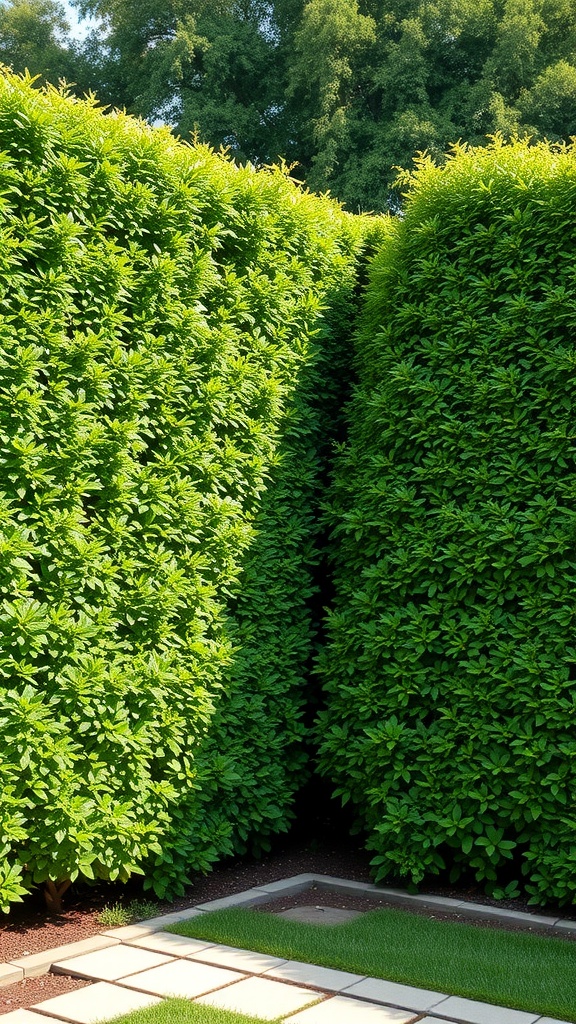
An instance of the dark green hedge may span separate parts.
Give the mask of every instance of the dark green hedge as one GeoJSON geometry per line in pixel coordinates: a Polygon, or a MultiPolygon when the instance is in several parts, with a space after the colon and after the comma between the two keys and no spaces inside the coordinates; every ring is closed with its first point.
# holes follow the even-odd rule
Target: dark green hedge
{"type": "Polygon", "coordinates": [[[334,296],[350,305],[363,228],[330,202],[301,193],[282,173],[241,169],[205,149],[194,149],[121,114],[110,114],[6,74],[0,80],[0,450],[0,902],[6,907],[33,884],[45,882],[54,900],[75,877],[121,879],[140,871],[157,893],[178,890],[186,876],[259,836],[287,826],[292,796],[303,772],[301,715],[303,671],[312,640],[304,603],[310,588],[310,522],[318,476],[317,439],[330,427],[318,395],[330,346],[340,345],[325,309],[334,296]],[[276,521],[284,533],[270,535],[276,521]]]}
{"type": "Polygon", "coordinates": [[[338,599],[329,622],[330,641],[322,663],[328,707],[319,724],[322,771],[334,779],[343,798],[353,802],[374,854],[378,878],[422,879],[452,864],[454,877],[469,869],[492,890],[514,893],[522,880],[535,901],[576,899],[576,644],[576,429],[576,152],[497,142],[486,149],[456,151],[444,170],[424,161],[412,179],[405,215],[392,229],[375,266],[356,358],[360,382],[349,410],[351,441],[342,456],[332,502],[338,599]]]}

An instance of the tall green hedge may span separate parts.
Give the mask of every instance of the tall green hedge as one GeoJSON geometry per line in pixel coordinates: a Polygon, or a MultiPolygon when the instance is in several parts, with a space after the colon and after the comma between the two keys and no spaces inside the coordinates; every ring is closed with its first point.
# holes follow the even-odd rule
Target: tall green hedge
{"type": "Polygon", "coordinates": [[[329,348],[342,343],[329,327],[329,302],[353,303],[354,274],[364,228],[332,203],[300,192],[283,174],[236,167],[217,155],[176,142],[167,130],[156,130],[4,73],[0,83],[0,902],[5,908],[36,883],[45,883],[54,904],[75,877],[121,879],[140,871],[158,894],[179,889],[187,875],[251,840],[287,825],[293,793],[302,775],[302,667],[310,650],[310,627],[303,607],[310,584],[309,524],[319,471],[315,446],[329,424],[319,393],[329,348]],[[275,590],[275,578],[291,580],[288,600],[275,590]],[[284,649],[291,664],[271,667],[271,658],[284,649]],[[271,521],[282,523],[282,540],[270,536],[271,521]],[[273,629],[261,616],[271,606],[273,629]]]}
{"type": "Polygon", "coordinates": [[[424,160],[412,179],[404,217],[395,224],[376,262],[357,349],[359,384],[349,410],[350,443],[342,454],[332,498],[337,598],[329,623],[330,641],[321,664],[328,706],[319,723],[322,771],[336,781],[338,794],[355,805],[360,825],[368,831],[378,878],[410,878],[416,883],[451,864],[454,877],[471,869],[492,890],[514,893],[522,880],[534,900],[576,901],[576,643],[576,437],[576,151],[496,141],[487,149],[457,149],[443,170],[424,160]]]}

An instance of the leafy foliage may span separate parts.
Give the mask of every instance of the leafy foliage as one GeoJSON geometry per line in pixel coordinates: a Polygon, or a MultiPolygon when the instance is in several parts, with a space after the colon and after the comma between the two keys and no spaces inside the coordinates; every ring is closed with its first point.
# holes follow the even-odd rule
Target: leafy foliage
{"type": "Polygon", "coordinates": [[[350,300],[363,229],[334,204],[300,192],[281,171],[255,173],[119,114],[105,116],[91,103],[32,88],[29,81],[6,74],[0,81],[0,395],[0,727],[3,735],[0,800],[2,868],[0,888],[4,905],[35,883],[47,882],[54,893],[74,877],[121,879],[140,871],[158,894],[178,890],[189,871],[202,870],[249,838],[284,827],[302,768],[300,711],[303,664],[310,646],[310,627],[304,609],[309,582],[307,533],[318,465],[311,454],[300,484],[300,458],[314,449],[316,434],[326,429],[316,395],[325,346],[339,344],[324,310],[332,291],[350,300]],[[277,608],[274,646],[299,653],[290,673],[273,673],[257,646],[263,602],[279,604],[279,594],[264,595],[277,574],[291,575],[293,607],[277,608]],[[275,569],[276,543],[256,520],[259,515],[285,520],[288,565],[275,569]],[[235,611],[238,580],[249,555],[254,608],[235,611]]]}
{"type": "Polygon", "coordinates": [[[378,878],[404,877],[416,883],[452,864],[454,878],[468,868],[491,889],[513,891],[521,869],[533,901],[576,901],[574,829],[576,654],[574,644],[576,553],[574,414],[576,387],[574,271],[576,179],[576,151],[495,140],[489,149],[457,149],[443,170],[425,159],[411,179],[405,219],[393,225],[375,265],[357,352],[358,387],[349,409],[350,443],[342,451],[331,506],[337,598],[328,626],[330,641],[321,663],[328,704],[318,724],[322,771],[336,781],[338,794],[356,806],[360,826],[367,829],[378,878]]]}

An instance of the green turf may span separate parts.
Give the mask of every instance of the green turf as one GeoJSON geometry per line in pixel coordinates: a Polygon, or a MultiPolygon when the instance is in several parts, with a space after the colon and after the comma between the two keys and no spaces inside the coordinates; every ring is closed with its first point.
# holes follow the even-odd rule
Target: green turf
{"type": "Polygon", "coordinates": [[[211,912],[168,927],[167,931],[367,975],[576,1022],[576,944],[568,940],[461,923],[438,921],[400,910],[379,910],[368,912],[349,922],[334,926],[302,924],[260,911],[238,908],[211,912]]]}
{"type": "MultiPolygon", "coordinates": [[[[122,1024],[262,1024],[263,1018],[238,1014],[231,1011],[198,1004],[184,999],[170,999],[158,1004],[115,1019],[122,1024]]],[[[280,1024],[280,1022],[267,1020],[267,1024],[280,1024]]]]}

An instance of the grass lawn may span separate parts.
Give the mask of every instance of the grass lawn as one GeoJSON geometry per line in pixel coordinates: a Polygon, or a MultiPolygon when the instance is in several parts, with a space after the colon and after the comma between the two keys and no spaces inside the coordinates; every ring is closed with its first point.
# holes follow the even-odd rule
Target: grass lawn
{"type": "Polygon", "coordinates": [[[374,910],[342,925],[307,925],[259,911],[238,908],[211,912],[168,927],[167,931],[287,958],[317,964],[542,1014],[576,1022],[576,944],[568,940],[461,923],[438,921],[401,910],[374,910]]]}
{"type": "MultiPolygon", "coordinates": [[[[262,1024],[262,1018],[243,1015],[226,1010],[193,1003],[188,1000],[178,998],[167,1000],[159,1004],[115,1019],[123,1024],[262,1024]]],[[[268,1021],[267,1024],[280,1024],[280,1022],[268,1021]]]]}

